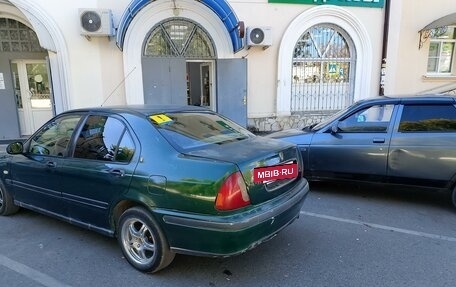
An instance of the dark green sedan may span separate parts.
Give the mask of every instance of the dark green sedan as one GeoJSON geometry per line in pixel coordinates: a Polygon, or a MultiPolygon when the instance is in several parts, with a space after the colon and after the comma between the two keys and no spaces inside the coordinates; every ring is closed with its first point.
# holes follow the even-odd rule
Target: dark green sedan
{"type": "Polygon", "coordinates": [[[52,216],[76,225],[117,238],[123,253],[131,265],[144,272],[155,272],[169,265],[177,253],[207,256],[229,256],[242,253],[271,238],[299,216],[301,207],[309,190],[308,183],[302,175],[303,169],[301,155],[295,145],[278,140],[258,137],[224,117],[200,107],[146,106],[127,106],[121,107],[82,109],[65,112],[50,120],[24,143],[18,142],[8,145],[6,154],[0,155],[0,215],[11,215],[22,207],[52,216]]]}

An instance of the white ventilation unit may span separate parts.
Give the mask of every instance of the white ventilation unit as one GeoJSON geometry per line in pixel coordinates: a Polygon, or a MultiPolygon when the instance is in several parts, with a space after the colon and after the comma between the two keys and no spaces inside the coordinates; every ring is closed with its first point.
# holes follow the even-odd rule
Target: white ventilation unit
{"type": "Polygon", "coordinates": [[[113,24],[112,14],[111,10],[107,9],[88,9],[81,8],[79,11],[80,23],[81,31],[81,35],[90,36],[114,36],[115,32],[113,24]]]}
{"type": "Polygon", "coordinates": [[[272,28],[270,27],[247,27],[247,46],[250,47],[255,46],[259,46],[265,48],[266,48],[272,45],[272,28]]]}

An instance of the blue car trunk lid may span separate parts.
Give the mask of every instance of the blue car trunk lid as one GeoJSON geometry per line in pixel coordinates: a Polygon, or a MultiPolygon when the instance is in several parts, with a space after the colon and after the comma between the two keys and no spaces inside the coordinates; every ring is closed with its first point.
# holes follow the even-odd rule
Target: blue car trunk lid
{"type": "Polygon", "coordinates": [[[301,156],[295,145],[278,140],[260,137],[253,137],[243,140],[217,145],[206,146],[201,149],[186,152],[187,155],[196,156],[233,163],[237,165],[242,174],[246,184],[251,202],[253,204],[257,204],[276,197],[281,194],[287,192],[300,178],[303,170],[301,156]],[[298,177],[290,179],[282,179],[260,183],[254,183],[254,169],[260,167],[266,167],[289,163],[298,163],[298,177]]]}

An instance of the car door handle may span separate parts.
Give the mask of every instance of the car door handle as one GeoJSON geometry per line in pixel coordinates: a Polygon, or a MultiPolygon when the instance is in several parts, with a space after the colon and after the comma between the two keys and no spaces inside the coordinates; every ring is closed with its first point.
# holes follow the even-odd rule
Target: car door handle
{"type": "Polygon", "coordinates": [[[385,143],[385,138],[374,138],[373,141],[373,143],[385,143]]]}
{"type": "Polygon", "coordinates": [[[51,168],[55,168],[57,166],[56,162],[48,161],[46,164],[47,167],[51,168]]]}
{"type": "Polygon", "coordinates": [[[109,173],[115,176],[123,177],[125,175],[125,171],[121,169],[113,169],[109,170],[109,173]]]}

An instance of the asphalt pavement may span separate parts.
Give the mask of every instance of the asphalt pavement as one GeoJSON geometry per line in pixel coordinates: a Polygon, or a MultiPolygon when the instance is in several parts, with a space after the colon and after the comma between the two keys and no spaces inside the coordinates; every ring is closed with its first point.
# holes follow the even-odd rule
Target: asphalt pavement
{"type": "Polygon", "coordinates": [[[224,286],[411,286],[454,286],[456,265],[456,211],[449,203],[446,195],[417,191],[394,190],[384,187],[377,188],[333,185],[311,184],[311,191],[302,209],[300,218],[271,240],[244,254],[229,258],[209,258],[178,255],[169,267],[153,275],[141,273],[132,268],[123,257],[116,240],[24,209],[14,216],[0,217],[0,286],[16,287],[43,286],[185,286],[219,287],[224,286]]]}

